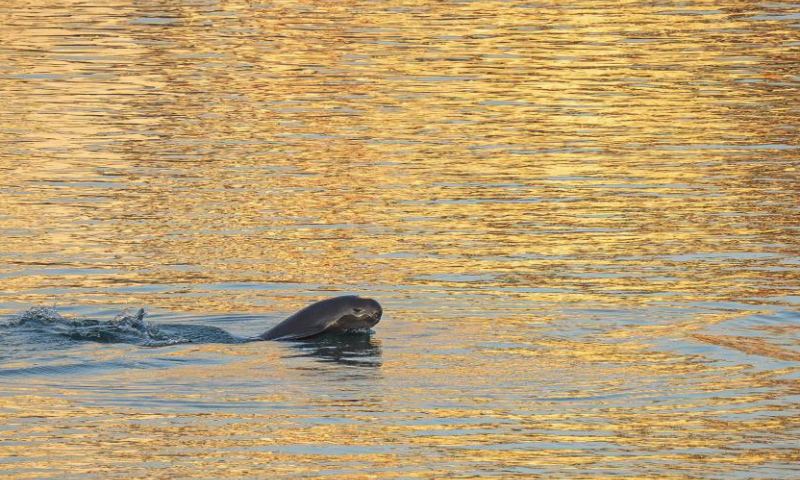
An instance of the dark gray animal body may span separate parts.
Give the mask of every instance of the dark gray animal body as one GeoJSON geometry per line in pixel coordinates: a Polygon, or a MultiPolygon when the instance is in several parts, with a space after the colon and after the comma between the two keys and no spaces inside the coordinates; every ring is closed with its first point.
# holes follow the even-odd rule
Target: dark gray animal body
{"type": "Polygon", "coordinates": [[[306,307],[286,319],[254,340],[299,340],[330,332],[348,332],[367,331],[379,322],[382,314],[382,308],[376,300],[354,296],[341,296],[320,301],[306,307]]]}
{"type": "MultiPolygon", "coordinates": [[[[382,309],[378,301],[351,295],[331,298],[314,303],[302,309],[259,336],[246,339],[237,339],[218,327],[196,326],[185,326],[183,334],[190,337],[195,342],[201,341],[212,342],[237,343],[245,341],[282,340],[296,340],[307,339],[325,333],[366,332],[379,322],[382,314],[382,309]],[[209,338],[199,338],[204,336],[209,338]]],[[[148,325],[143,320],[145,313],[142,308],[134,318],[144,325],[148,325]]],[[[160,330],[175,329],[175,326],[161,325],[160,330]]]]}

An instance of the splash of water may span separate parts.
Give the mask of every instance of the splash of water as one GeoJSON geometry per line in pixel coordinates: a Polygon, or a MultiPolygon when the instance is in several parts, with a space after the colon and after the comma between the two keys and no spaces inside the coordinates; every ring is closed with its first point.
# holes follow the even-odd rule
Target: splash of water
{"type": "Polygon", "coordinates": [[[38,332],[59,335],[74,340],[85,340],[103,343],[128,343],[146,346],[158,346],[190,342],[191,340],[178,336],[173,336],[163,333],[158,325],[143,320],[146,314],[143,308],[134,314],[124,313],[111,320],[102,320],[72,317],[65,316],[59,313],[55,307],[45,307],[37,306],[13,317],[2,325],[7,328],[23,328],[38,332]]]}

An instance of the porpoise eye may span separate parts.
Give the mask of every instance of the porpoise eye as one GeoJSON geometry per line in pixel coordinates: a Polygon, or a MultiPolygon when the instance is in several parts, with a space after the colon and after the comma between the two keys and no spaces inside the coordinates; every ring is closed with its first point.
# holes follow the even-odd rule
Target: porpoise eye
{"type": "Polygon", "coordinates": [[[360,308],[355,308],[353,309],[355,313],[361,313],[363,310],[360,308]]]}

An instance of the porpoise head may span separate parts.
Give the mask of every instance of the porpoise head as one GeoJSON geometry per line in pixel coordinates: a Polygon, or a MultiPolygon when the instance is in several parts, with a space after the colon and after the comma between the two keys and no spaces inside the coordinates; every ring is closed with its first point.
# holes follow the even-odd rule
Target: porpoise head
{"type": "Polygon", "coordinates": [[[341,302],[339,318],[332,326],[338,329],[345,330],[367,330],[379,323],[382,315],[382,308],[376,300],[368,298],[363,298],[356,296],[345,296],[331,299],[330,300],[341,302]]]}
{"type": "Polygon", "coordinates": [[[382,315],[382,309],[379,303],[372,299],[355,296],[341,296],[320,301],[306,307],[286,319],[259,337],[265,340],[294,340],[312,337],[325,332],[346,332],[367,331],[378,323],[382,315]]]}

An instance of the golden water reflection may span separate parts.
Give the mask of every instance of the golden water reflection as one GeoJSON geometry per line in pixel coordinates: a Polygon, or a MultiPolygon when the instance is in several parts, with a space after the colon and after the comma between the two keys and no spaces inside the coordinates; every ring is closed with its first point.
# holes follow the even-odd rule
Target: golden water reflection
{"type": "Polygon", "coordinates": [[[800,71],[797,4],[697,1],[680,4],[620,2],[321,2],[160,1],[104,2],[9,0],[0,10],[0,312],[10,314],[31,305],[57,303],[89,315],[144,304],[168,321],[201,323],[213,314],[265,314],[218,325],[250,335],[309,301],[340,292],[365,292],[380,299],[388,313],[371,345],[336,351],[265,345],[200,345],[148,350],[130,346],[87,345],[40,351],[22,341],[4,347],[0,380],[0,472],[15,479],[64,475],[110,478],[316,478],[470,478],[598,478],[646,476],[665,478],[792,478],[796,473],[798,318],[800,71]]]}

